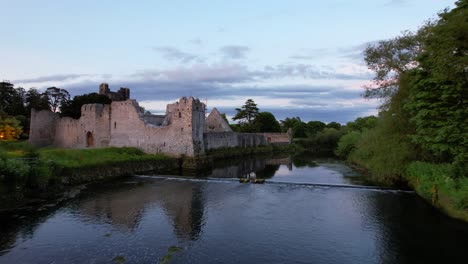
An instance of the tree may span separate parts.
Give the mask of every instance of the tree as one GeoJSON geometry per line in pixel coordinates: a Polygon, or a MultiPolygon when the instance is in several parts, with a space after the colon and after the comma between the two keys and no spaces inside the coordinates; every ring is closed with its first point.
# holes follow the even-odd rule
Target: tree
{"type": "Polygon", "coordinates": [[[306,138],[307,136],[307,125],[303,122],[296,122],[292,128],[293,134],[294,139],[295,138],[306,138]]]}
{"type": "MultiPolygon", "coordinates": [[[[60,108],[61,116],[71,117],[77,119],[81,117],[81,107],[86,104],[110,104],[112,101],[107,96],[95,93],[87,94],[76,96],[71,100],[63,103],[60,108]]],[[[145,112],[144,107],[142,112],[145,112]]]]}
{"type": "Polygon", "coordinates": [[[248,99],[245,103],[241,108],[236,108],[237,114],[231,119],[235,120],[239,120],[239,123],[246,123],[250,125],[252,124],[252,122],[255,118],[259,112],[259,108],[257,108],[257,104],[251,99],[248,99]]]}
{"type": "Polygon", "coordinates": [[[66,104],[70,99],[70,96],[68,92],[64,89],[59,88],[55,87],[48,87],[45,93],[47,95],[50,108],[52,112],[57,112],[62,104],[66,104]]]}
{"type": "Polygon", "coordinates": [[[364,51],[365,61],[369,69],[373,70],[376,74],[373,80],[373,84],[365,87],[364,97],[371,98],[377,98],[384,99],[385,102],[393,96],[397,90],[400,76],[409,70],[414,68],[418,65],[416,59],[420,54],[423,49],[423,39],[428,34],[428,30],[430,23],[424,27],[422,27],[419,31],[415,33],[408,31],[403,32],[401,36],[388,40],[383,40],[373,44],[369,44],[364,51]]]}
{"type": "Polygon", "coordinates": [[[341,124],[340,124],[336,122],[331,122],[327,124],[326,127],[327,128],[333,128],[337,130],[340,130],[341,128],[341,124]]]}
{"type": "Polygon", "coordinates": [[[281,132],[281,128],[279,123],[271,112],[259,112],[253,122],[253,125],[255,132],[262,132],[260,133],[267,132],[281,132]]]}
{"type": "Polygon", "coordinates": [[[468,86],[468,0],[456,1],[456,8],[439,14],[439,20],[434,24],[425,40],[425,48],[418,58],[420,66],[407,74],[409,89],[409,95],[404,104],[404,109],[411,113],[410,121],[415,127],[415,132],[410,137],[412,141],[431,154],[435,161],[450,161],[454,160],[461,164],[466,164],[466,154],[468,150],[468,140],[466,136],[468,131],[468,124],[466,120],[468,113],[468,100],[467,96],[468,86]]]}
{"type": "Polygon", "coordinates": [[[288,117],[283,120],[280,121],[282,129],[282,132],[285,132],[290,128],[294,129],[292,128],[298,123],[302,123],[300,117],[294,117],[290,118],[288,117]]]}
{"type": "Polygon", "coordinates": [[[326,124],[320,121],[311,121],[307,123],[307,133],[311,136],[312,136],[323,130],[326,126],[326,124]]]}
{"type": "Polygon", "coordinates": [[[22,132],[22,128],[20,125],[20,121],[19,121],[12,117],[8,117],[5,115],[0,115],[0,141],[5,140],[9,141],[17,139],[21,136],[22,132]]]}
{"type": "Polygon", "coordinates": [[[37,89],[33,88],[32,88],[27,91],[25,98],[25,102],[28,115],[29,116],[31,112],[32,109],[39,110],[48,110],[49,108],[48,99],[46,95],[42,93],[40,93],[37,89]]]}
{"type": "Polygon", "coordinates": [[[25,92],[24,88],[14,88],[12,83],[7,82],[0,82],[0,109],[9,115],[13,116],[22,115],[26,115],[26,109],[24,104],[25,92]]]}
{"type": "Polygon", "coordinates": [[[356,119],[352,122],[348,122],[346,125],[350,130],[354,131],[358,131],[362,132],[362,131],[374,128],[377,124],[378,120],[377,117],[373,116],[369,116],[365,117],[360,117],[356,119]]]}

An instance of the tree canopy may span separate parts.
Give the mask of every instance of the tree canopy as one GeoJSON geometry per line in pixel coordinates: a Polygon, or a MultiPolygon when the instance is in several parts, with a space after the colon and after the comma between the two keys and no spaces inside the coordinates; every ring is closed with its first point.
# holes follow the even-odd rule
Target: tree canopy
{"type": "Polygon", "coordinates": [[[110,104],[111,100],[107,96],[94,93],[90,93],[82,95],[76,96],[71,100],[64,102],[60,107],[61,116],[71,117],[76,119],[80,118],[81,114],[81,107],[85,104],[92,104],[96,103],[101,104],[110,104]]]}
{"type": "Polygon", "coordinates": [[[245,103],[241,108],[236,108],[235,110],[237,111],[236,115],[231,119],[235,120],[239,120],[239,123],[246,123],[250,125],[251,125],[253,121],[258,114],[259,113],[259,109],[256,104],[252,99],[248,99],[245,103]]]}
{"type": "Polygon", "coordinates": [[[47,87],[45,94],[47,95],[50,108],[52,112],[57,112],[62,104],[66,104],[70,99],[70,95],[67,90],[55,87],[49,87],[48,89],[47,87]]]}

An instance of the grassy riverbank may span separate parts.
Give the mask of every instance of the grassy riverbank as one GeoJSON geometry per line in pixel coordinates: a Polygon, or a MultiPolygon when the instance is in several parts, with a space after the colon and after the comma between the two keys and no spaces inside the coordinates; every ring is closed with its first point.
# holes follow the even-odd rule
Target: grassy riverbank
{"type": "MultiPolygon", "coordinates": [[[[112,148],[90,149],[66,149],[44,148],[37,148],[25,142],[2,142],[0,145],[0,181],[6,184],[11,184],[20,188],[39,188],[43,189],[56,184],[67,183],[71,182],[64,177],[69,177],[75,172],[91,171],[102,172],[106,168],[110,169],[116,166],[123,167],[123,173],[128,172],[124,167],[135,166],[135,164],[154,163],[163,163],[174,159],[160,154],[147,154],[140,150],[135,148],[112,148]]],[[[118,176],[121,174],[116,172],[115,168],[112,172],[118,176]]]]}
{"type": "MultiPolygon", "coordinates": [[[[349,157],[348,161],[359,170],[367,174],[370,180],[378,184],[387,185],[402,183],[406,183],[421,197],[429,203],[451,217],[468,222],[468,178],[463,173],[459,166],[447,163],[443,164],[437,164],[417,161],[409,162],[402,162],[397,166],[388,169],[389,173],[382,174],[380,170],[373,167],[369,160],[365,161],[349,157]]],[[[391,165],[391,162],[386,163],[391,165]]]]}

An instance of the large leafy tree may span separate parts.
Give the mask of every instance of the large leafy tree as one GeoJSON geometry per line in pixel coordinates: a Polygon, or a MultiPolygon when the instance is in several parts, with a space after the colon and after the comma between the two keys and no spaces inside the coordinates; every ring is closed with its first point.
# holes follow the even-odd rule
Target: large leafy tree
{"type": "Polygon", "coordinates": [[[390,40],[382,41],[368,47],[365,52],[365,59],[369,68],[375,71],[376,76],[372,85],[366,88],[365,96],[385,99],[380,115],[387,127],[386,134],[392,133],[401,140],[411,143],[419,154],[418,158],[435,162],[449,162],[454,161],[460,164],[466,163],[468,123],[468,75],[468,0],[458,0],[454,9],[443,11],[435,21],[428,23],[415,33],[407,32],[396,38],[390,40]]]}
{"type": "Polygon", "coordinates": [[[24,105],[25,91],[23,88],[14,88],[13,84],[6,82],[0,82],[0,110],[4,111],[7,114],[13,116],[22,115],[26,115],[26,109],[24,105]]]}
{"type": "Polygon", "coordinates": [[[432,27],[424,42],[425,48],[418,58],[419,67],[408,74],[408,84],[410,88],[408,100],[404,103],[404,108],[410,112],[411,116],[410,120],[415,127],[415,133],[411,135],[412,141],[431,154],[436,161],[449,161],[453,159],[462,163],[466,162],[468,146],[468,90],[468,0],[456,1],[456,8],[439,14],[439,19],[432,27]]]}
{"type": "Polygon", "coordinates": [[[55,87],[48,87],[45,93],[47,95],[50,108],[51,111],[56,112],[60,109],[61,104],[66,104],[70,99],[70,95],[67,90],[55,87]]]}
{"type": "Polygon", "coordinates": [[[269,112],[259,112],[253,122],[253,126],[256,132],[281,132],[281,128],[279,122],[278,122],[273,114],[269,112]]]}
{"type": "Polygon", "coordinates": [[[251,125],[253,121],[258,114],[259,113],[259,109],[256,104],[252,99],[248,99],[245,103],[241,108],[236,108],[237,114],[231,119],[235,120],[239,120],[239,123],[251,125]]]}
{"type": "Polygon", "coordinates": [[[81,96],[76,96],[71,100],[63,103],[60,108],[61,116],[64,116],[71,117],[76,119],[80,118],[81,114],[81,107],[85,104],[92,104],[96,103],[103,104],[110,104],[111,100],[106,96],[95,93],[89,93],[91,94],[79,95],[81,96]]]}
{"type": "Polygon", "coordinates": [[[29,115],[32,109],[39,110],[45,110],[49,109],[48,98],[44,93],[40,93],[37,89],[33,88],[31,88],[26,92],[25,101],[27,112],[29,115]]]}
{"type": "Polygon", "coordinates": [[[382,105],[384,109],[389,105],[386,104],[390,99],[398,90],[400,76],[418,65],[416,59],[420,54],[423,49],[424,44],[423,40],[427,34],[431,24],[429,23],[417,32],[404,31],[402,35],[392,39],[384,40],[368,45],[364,51],[365,61],[369,69],[375,72],[376,74],[371,84],[366,86],[364,97],[369,98],[378,98],[383,99],[385,103],[382,105]]]}

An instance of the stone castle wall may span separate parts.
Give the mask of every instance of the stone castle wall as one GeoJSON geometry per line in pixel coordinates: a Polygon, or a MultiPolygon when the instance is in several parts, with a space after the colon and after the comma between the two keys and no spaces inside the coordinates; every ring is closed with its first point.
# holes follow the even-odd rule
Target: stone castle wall
{"type": "Polygon", "coordinates": [[[54,141],[55,137],[55,128],[58,117],[56,114],[50,111],[37,111],[32,108],[31,115],[29,141],[33,143],[38,146],[45,146],[52,145],[54,141]]]}
{"type": "MultiPolygon", "coordinates": [[[[113,101],[110,105],[96,104],[86,104],[81,107],[81,117],[77,119],[67,117],[61,118],[55,113],[48,111],[32,111],[31,116],[30,143],[42,146],[51,145],[64,148],[137,147],[148,153],[162,153],[175,156],[185,155],[192,157],[200,154],[204,154],[206,150],[229,147],[238,147],[247,148],[282,142],[291,142],[285,134],[258,134],[234,133],[218,111],[214,109],[206,119],[205,116],[205,105],[197,99],[183,97],[175,103],[166,106],[166,115],[154,115],[142,113],[138,104],[135,100],[130,99],[123,101],[113,101]]],[[[108,92],[108,86],[102,83],[100,90],[108,92]]]]}
{"type": "Polygon", "coordinates": [[[265,139],[262,135],[250,133],[221,132],[208,132],[204,134],[204,142],[205,150],[215,149],[227,147],[238,147],[245,148],[256,147],[260,146],[267,145],[267,143],[265,139]]]}
{"type": "Polygon", "coordinates": [[[292,139],[292,135],[289,133],[259,133],[259,135],[262,135],[266,140],[269,144],[278,145],[286,145],[291,144],[292,139]]]}

